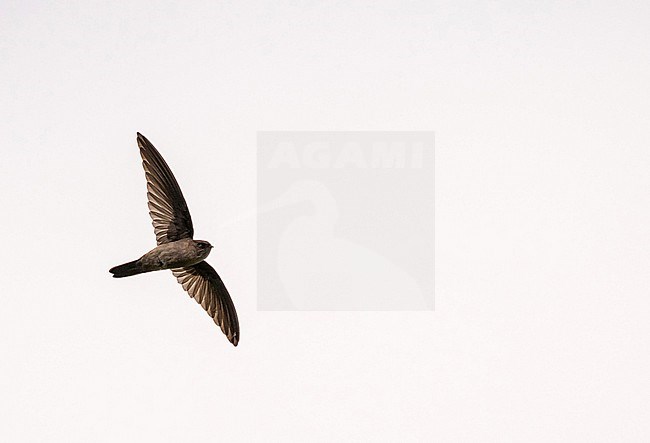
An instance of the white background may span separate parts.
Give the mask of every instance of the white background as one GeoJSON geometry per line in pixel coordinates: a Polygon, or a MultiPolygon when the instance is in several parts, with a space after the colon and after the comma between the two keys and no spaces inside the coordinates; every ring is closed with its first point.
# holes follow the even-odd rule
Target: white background
{"type": "Polygon", "coordinates": [[[9,441],[648,441],[650,247],[648,116],[650,65],[649,6],[643,2],[375,2],[370,6],[347,2],[0,2],[0,225],[3,233],[0,252],[0,440],[9,441]],[[255,208],[255,135],[258,130],[436,130],[436,312],[256,312],[255,219],[231,221],[255,208]],[[197,236],[216,244],[209,261],[221,272],[237,305],[242,327],[240,346],[233,348],[167,272],[119,280],[109,278],[108,267],[136,258],[155,244],[146,208],[144,180],[134,134],[141,131],[163,152],[180,182],[193,215],[197,236]]]}

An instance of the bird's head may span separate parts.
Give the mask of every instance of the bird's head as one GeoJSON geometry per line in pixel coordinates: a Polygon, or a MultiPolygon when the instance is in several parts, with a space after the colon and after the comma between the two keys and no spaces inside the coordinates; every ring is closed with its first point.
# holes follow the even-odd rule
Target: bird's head
{"type": "Polygon", "coordinates": [[[194,242],[197,249],[197,254],[202,258],[200,259],[205,259],[209,254],[211,250],[213,247],[209,242],[201,240],[198,240],[194,242]]]}

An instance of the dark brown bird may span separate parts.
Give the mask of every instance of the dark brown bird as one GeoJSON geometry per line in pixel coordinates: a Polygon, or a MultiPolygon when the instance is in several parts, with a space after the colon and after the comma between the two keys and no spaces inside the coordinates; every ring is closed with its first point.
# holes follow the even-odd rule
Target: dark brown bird
{"type": "Polygon", "coordinates": [[[147,184],[147,194],[149,211],[157,240],[157,246],[137,260],[114,267],[108,271],[118,278],[165,269],[170,269],[177,280],[189,294],[193,298],[206,310],[234,346],[239,342],[239,325],[236,310],[227,289],[216,271],[204,260],[213,248],[208,241],[193,240],[193,226],[189,211],[179,186],[168,165],[153,145],[141,134],[137,132],[137,141],[143,162],[147,184]]]}

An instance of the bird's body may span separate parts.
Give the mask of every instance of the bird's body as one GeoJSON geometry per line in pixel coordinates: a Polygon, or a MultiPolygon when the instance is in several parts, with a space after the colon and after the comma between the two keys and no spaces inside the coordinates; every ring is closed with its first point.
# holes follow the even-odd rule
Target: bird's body
{"type": "Polygon", "coordinates": [[[143,265],[146,269],[156,270],[176,268],[190,266],[198,263],[204,260],[209,254],[212,247],[209,243],[202,241],[197,241],[190,239],[182,239],[177,241],[160,245],[148,252],[141,258],[143,265]]]}
{"type": "Polygon", "coordinates": [[[239,324],[235,308],[225,286],[216,271],[204,261],[212,249],[212,245],[206,241],[193,239],[193,227],[191,217],[180,188],[168,166],[160,154],[146,138],[138,133],[137,138],[147,181],[147,193],[149,210],[158,245],[138,259],[112,268],[108,271],[116,278],[120,278],[159,270],[170,269],[181,285],[207,312],[220,327],[231,343],[236,346],[239,340],[239,324]]]}
{"type": "Polygon", "coordinates": [[[194,265],[204,260],[209,254],[212,247],[207,241],[197,241],[187,238],[172,242],[161,244],[145,254],[138,260],[114,267],[109,271],[117,278],[160,270],[185,267],[194,265]],[[125,270],[129,269],[138,271],[126,273],[120,271],[121,266],[125,270]]]}

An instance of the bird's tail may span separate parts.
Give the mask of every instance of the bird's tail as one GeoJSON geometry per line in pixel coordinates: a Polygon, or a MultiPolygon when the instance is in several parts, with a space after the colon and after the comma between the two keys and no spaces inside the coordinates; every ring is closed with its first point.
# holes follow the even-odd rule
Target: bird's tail
{"type": "Polygon", "coordinates": [[[120,278],[135,275],[146,272],[143,268],[140,259],[123,264],[113,267],[109,271],[113,276],[115,278],[120,278]]]}

